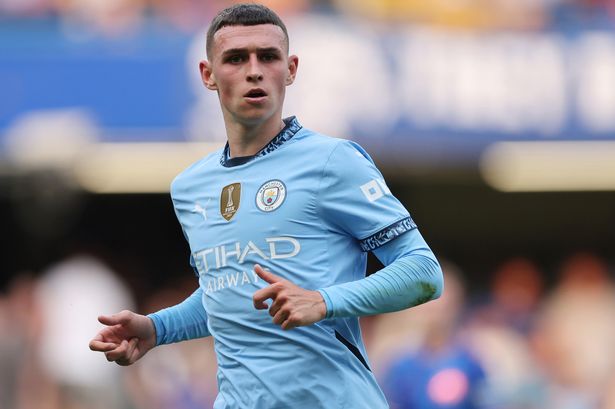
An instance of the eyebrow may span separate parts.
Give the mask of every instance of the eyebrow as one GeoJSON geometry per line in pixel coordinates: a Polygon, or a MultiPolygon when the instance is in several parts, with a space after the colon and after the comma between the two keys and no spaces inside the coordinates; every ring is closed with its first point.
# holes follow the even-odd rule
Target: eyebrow
{"type": "MultiPolygon", "coordinates": [[[[222,55],[223,56],[225,56],[235,54],[240,54],[248,52],[248,48],[232,48],[234,49],[229,49],[224,51],[222,55]]],[[[279,48],[275,47],[267,47],[265,48],[258,48],[256,49],[257,53],[272,53],[281,54],[282,52],[279,48]]]]}

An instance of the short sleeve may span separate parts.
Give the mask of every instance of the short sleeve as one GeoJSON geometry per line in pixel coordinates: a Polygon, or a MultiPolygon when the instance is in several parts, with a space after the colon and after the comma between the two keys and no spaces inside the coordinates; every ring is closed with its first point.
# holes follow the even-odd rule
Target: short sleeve
{"type": "Polygon", "coordinates": [[[358,240],[363,251],[372,251],[391,241],[400,235],[417,227],[409,213],[397,198],[393,196],[382,175],[366,152],[356,143],[349,141],[340,141],[330,155],[324,169],[318,198],[323,220],[333,229],[344,233],[358,240]]]}

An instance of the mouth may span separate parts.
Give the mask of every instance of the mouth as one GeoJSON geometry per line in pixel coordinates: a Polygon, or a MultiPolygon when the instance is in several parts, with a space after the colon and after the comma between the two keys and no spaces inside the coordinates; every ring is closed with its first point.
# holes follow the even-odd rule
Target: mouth
{"type": "Polygon", "coordinates": [[[259,88],[254,88],[250,90],[245,94],[244,93],[244,98],[245,98],[251,101],[259,101],[267,97],[267,94],[263,89],[259,88]]]}

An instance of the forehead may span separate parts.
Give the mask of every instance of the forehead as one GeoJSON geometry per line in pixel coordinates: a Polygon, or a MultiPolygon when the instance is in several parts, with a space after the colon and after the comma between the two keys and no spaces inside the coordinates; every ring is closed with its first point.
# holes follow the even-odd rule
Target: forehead
{"type": "Polygon", "coordinates": [[[278,26],[271,24],[262,24],[251,26],[226,26],[217,31],[214,35],[213,40],[213,46],[212,50],[214,54],[222,53],[227,49],[235,49],[278,48],[285,51],[286,47],[285,35],[282,29],[278,26]]]}

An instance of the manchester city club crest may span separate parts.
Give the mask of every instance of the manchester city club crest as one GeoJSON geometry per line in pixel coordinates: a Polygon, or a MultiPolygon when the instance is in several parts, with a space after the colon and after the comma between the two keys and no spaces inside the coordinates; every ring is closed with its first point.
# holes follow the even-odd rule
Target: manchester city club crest
{"type": "Polygon", "coordinates": [[[261,211],[268,212],[274,211],[282,205],[286,196],[286,188],[283,182],[279,180],[272,180],[263,184],[258,191],[256,198],[256,202],[257,206],[261,211]]]}

